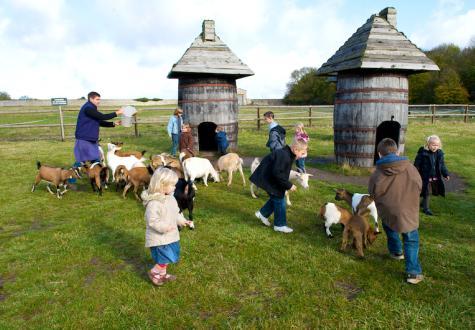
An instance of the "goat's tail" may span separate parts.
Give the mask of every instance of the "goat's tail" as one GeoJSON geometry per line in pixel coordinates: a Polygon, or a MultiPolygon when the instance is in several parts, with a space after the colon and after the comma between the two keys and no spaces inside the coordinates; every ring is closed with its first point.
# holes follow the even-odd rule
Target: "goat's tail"
{"type": "Polygon", "coordinates": [[[40,161],[38,161],[36,162],[37,168],[38,169],[40,169],[41,165],[40,161]]]}

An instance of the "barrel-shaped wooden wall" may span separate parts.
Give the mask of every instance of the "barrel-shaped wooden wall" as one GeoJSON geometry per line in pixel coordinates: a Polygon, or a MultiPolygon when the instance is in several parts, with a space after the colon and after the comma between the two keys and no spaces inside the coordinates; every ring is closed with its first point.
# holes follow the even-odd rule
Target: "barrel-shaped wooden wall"
{"type": "Polygon", "coordinates": [[[384,122],[398,122],[394,125],[399,128],[399,138],[397,142],[401,155],[404,151],[405,133],[407,128],[408,102],[408,80],[406,75],[387,72],[371,72],[359,71],[355,72],[338,72],[337,88],[334,111],[334,147],[337,164],[347,163],[352,166],[365,167],[373,167],[376,144],[377,128],[384,122]]]}
{"type": "Polygon", "coordinates": [[[195,141],[195,149],[199,150],[199,144],[198,128],[201,123],[210,122],[223,126],[229,142],[229,148],[233,149],[237,149],[238,127],[238,103],[236,85],[236,80],[233,78],[219,77],[189,77],[185,78],[179,78],[178,95],[178,104],[183,110],[184,121],[190,123],[193,133],[195,141]]]}

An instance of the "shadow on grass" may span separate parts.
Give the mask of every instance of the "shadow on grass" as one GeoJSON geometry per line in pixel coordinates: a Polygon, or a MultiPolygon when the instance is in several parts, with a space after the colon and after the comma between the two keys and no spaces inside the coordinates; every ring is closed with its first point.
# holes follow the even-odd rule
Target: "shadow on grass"
{"type": "Polygon", "coordinates": [[[107,249],[119,259],[120,259],[127,265],[131,266],[138,277],[144,280],[148,280],[146,272],[146,266],[148,261],[143,251],[143,241],[131,234],[125,231],[106,224],[101,221],[97,221],[89,228],[91,231],[91,237],[101,246],[107,249]]]}

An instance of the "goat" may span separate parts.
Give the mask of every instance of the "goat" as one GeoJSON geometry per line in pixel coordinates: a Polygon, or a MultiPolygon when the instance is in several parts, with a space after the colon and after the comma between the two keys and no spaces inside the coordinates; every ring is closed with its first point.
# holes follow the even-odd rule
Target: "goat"
{"type": "Polygon", "coordinates": [[[327,203],[320,208],[320,217],[325,220],[325,230],[328,238],[334,237],[330,231],[330,227],[334,224],[341,223],[347,223],[352,216],[352,214],[348,210],[328,201],[327,203]]]}
{"type": "Polygon", "coordinates": [[[119,165],[116,169],[114,175],[116,188],[116,192],[117,192],[119,187],[122,189],[124,188],[127,183],[127,168],[123,165],[119,165]]]}
{"type": "Polygon", "coordinates": [[[243,161],[238,154],[234,153],[228,153],[228,154],[221,156],[218,160],[217,164],[218,172],[225,171],[228,173],[228,181],[227,186],[230,186],[232,182],[233,172],[239,170],[243,181],[243,186],[246,186],[246,182],[244,176],[242,167],[243,161]]]}
{"type": "Polygon", "coordinates": [[[108,168],[104,166],[99,162],[91,163],[87,162],[82,166],[83,170],[87,173],[93,192],[97,191],[101,197],[103,189],[106,185],[107,180],[108,176],[108,168]]]}
{"type": "Polygon", "coordinates": [[[116,168],[120,165],[124,165],[128,171],[131,169],[135,163],[146,161],[143,157],[139,159],[134,156],[130,156],[122,157],[115,154],[115,150],[120,150],[121,147],[116,145],[112,143],[108,143],[107,146],[108,146],[107,159],[108,167],[110,168],[113,175],[111,180],[115,181],[115,174],[116,168]]]}
{"type": "Polygon", "coordinates": [[[138,194],[138,189],[141,187],[147,187],[150,182],[152,175],[154,171],[150,165],[146,166],[142,163],[136,164],[131,170],[124,169],[127,184],[125,186],[123,192],[123,198],[125,199],[128,191],[132,186],[134,187],[133,191],[136,199],[140,201],[141,199],[138,194]]]}
{"type": "Polygon", "coordinates": [[[156,169],[160,166],[164,166],[169,168],[173,170],[178,176],[180,178],[184,178],[184,176],[182,166],[180,160],[166,153],[162,153],[160,154],[151,156],[150,159],[150,163],[153,168],[156,169]]]}
{"type": "Polygon", "coordinates": [[[136,151],[127,151],[117,150],[114,152],[116,156],[122,157],[126,157],[133,156],[137,158],[137,159],[141,159],[143,158],[146,151],[147,150],[140,151],[142,152],[136,151]]]}
{"type": "MultiPolygon", "coordinates": [[[[305,189],[309,189],[309,185],[308,182],[309,178],[313,176],[312,174],[304,173],[292,170],[291,169],[289,176],[289,181],[295,181],[301,186],[305,189]]],[[[258,166],[259,166],[260,162],[258,158],[255,158],[252,163],[251,166],[251,174],[255,171],[258,166]]],[[[257,187],[251,182],[250,186],[251,192],[251,194],[253,198],[258,198],[255,194],[255,189],[257,192],[257,187]]],[[[286,201],[286,205],[291,206],[292,205],[289,198],[289,193],[287,190],[285,193],[286,201]]]]}
{"type": "MultiPolygon", "coordinates": [[[[345,189],[336,189],[335,200],[343,200],[347,202],[352,209],[355,214],[357,207],[361,202],[363,196],[369,196],[368,194],[364,194],[354,193],[354,194],[345,189]]],[[[378,212],[374,201],[368,205],[368,207],[370,214],[373,218],[376,232],[379,232],[378,219],[378,212]]]]}
{"type": "Polygon", "coordinates": [[[56,194],[57,198],[61,199],[63,194],[67,191],[67,180],[73,178],[80,178],[81,176],[77,168],[71,168],[67,170],[61,168],[46,166],[37,161],[37,166],[38,172],[35,178],[34,184],[32,186],[31,192],[34,192],[37,185],[43,180],[47,182],[47,190],[52,194],[56,194]],[[50,185],[53,184],[56,188],[56,193],[52,192],[50,185]],[[65,188],[61,193],[60,187],[65,188]]]}
{"type": "Polygon", "coordinates": [[[202,178],[205,186],[208,186],[207,181],[209,175],[211,175],[215,182],[220,182],[219,175],[212,165],[208,159],[204,158],[197,157],[193,157],[183,160],[185,153],[182,152],[179,159],[182,164],[184,175],[184,180],[193,182],[193,189],[198,190],[193,181],[197,178],[202,178]]]}
{"type": "Polygon", "coordinates": [[[370,211],[368,207],[374,200],[368,195],[361,197],[361,201],[357,207],[355,214],[348,219],[341,219],[340,222],[345,226],[342,238],[341,251],[345,251],[346,248],[351,237],[353,238],[353,244],[357,250],[357,254],[360,258],[364,257],[363,249],[374,242],[378,233],[379,232],[373,232],[366,218],[370,211]]]}
{"type": "MultiPolygon", "coordinates": [[[[193,222],[193,211],[195,194],[195,190],[193,189],[192,182],[188,180],[188,182],[183,179],[179,179],[175,186],[174,196],[176,200],[179,207],[181,213],[186,209],[188,209],[189,216],[189,220],[193,222]]],[[[189,227],[194,230],[194,225],[189,227]]]]}

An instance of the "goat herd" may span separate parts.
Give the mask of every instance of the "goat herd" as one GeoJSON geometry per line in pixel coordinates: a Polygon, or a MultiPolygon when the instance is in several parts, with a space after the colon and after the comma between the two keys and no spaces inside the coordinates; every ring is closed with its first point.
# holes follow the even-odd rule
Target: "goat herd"
{"type": "MultiPolygon", "coordinates": [[[[123,151],[121,142],[107,143],[107,157],[99,146],[101,157],[99,161],[92,163],[88,162],[78,167],[66,169],[44,165],[37,161],[38,172],[31,190],[33,192],[40,181],[47,181],[47,191],[61,199],[67,190],[70,179],[77,179],[85,175],[89,178],[93,191],[102,195],[103,189],[107,190],[111,172],[116,191],[123,188],[122,197],[126,198],[127,193],[132,187],[136,199],[140,200],[139,189],[145,189],[148,185],[155,170],[162,166],[168,167],[177,173],[179,178],[174,194],[181,212],[187,209],[189,213],[189,219],[193,222],[193,202],[197,188],[194,181],[201,178],[205,186],[208,186],[207,181],[210,175],[216,183],[220,181],[220,172],[226,172],[228,177],[227,187],[231,185],[234,172],[239,171],[241,175],[244,187],[246,183],[242,168],[243,160],[235,153],[229,153],[220,157],[216,164],[216,169],[208,158],[191,157],[182,152],[178,158],[165,153],[150,156],[148,166],[144,155],[145,151],[123,151]],[[51,185],[55,185],[56,191],[51,190],[51,185]]],[[[361,194],[353,194],[344,189],[337,189],[335,199],[347,201],[354,214],[330,201],[320,208],[320,217],[325,220],[325,229],[327,237],[333,237],[330,231],[331,225],[339,223],[344,227],[341,249],[345,250],[351,237],[353,237],[353,245],[356,249],[358,256],[363,257],[363,248],[374,241],[379,232],[377,211],[374,201],[369,195],[361,194]],[[374,230],[372,230],[367,220],[369,213],[374,220],[374,230]]],[[[288,179],[297,183],[306,190],[309,186],[308,181],[311,174],[299,172],[292,170],[288,179]]],[[[259,166],[259,159],[255,158],[251,165],[251,174],[259,166]]],[[[258,198],[255,194],[256,186],[251,183],[251,197],[258,198]]],[[[286,195],[286,205],[291,205],[287,190],[286,195]]]]}

